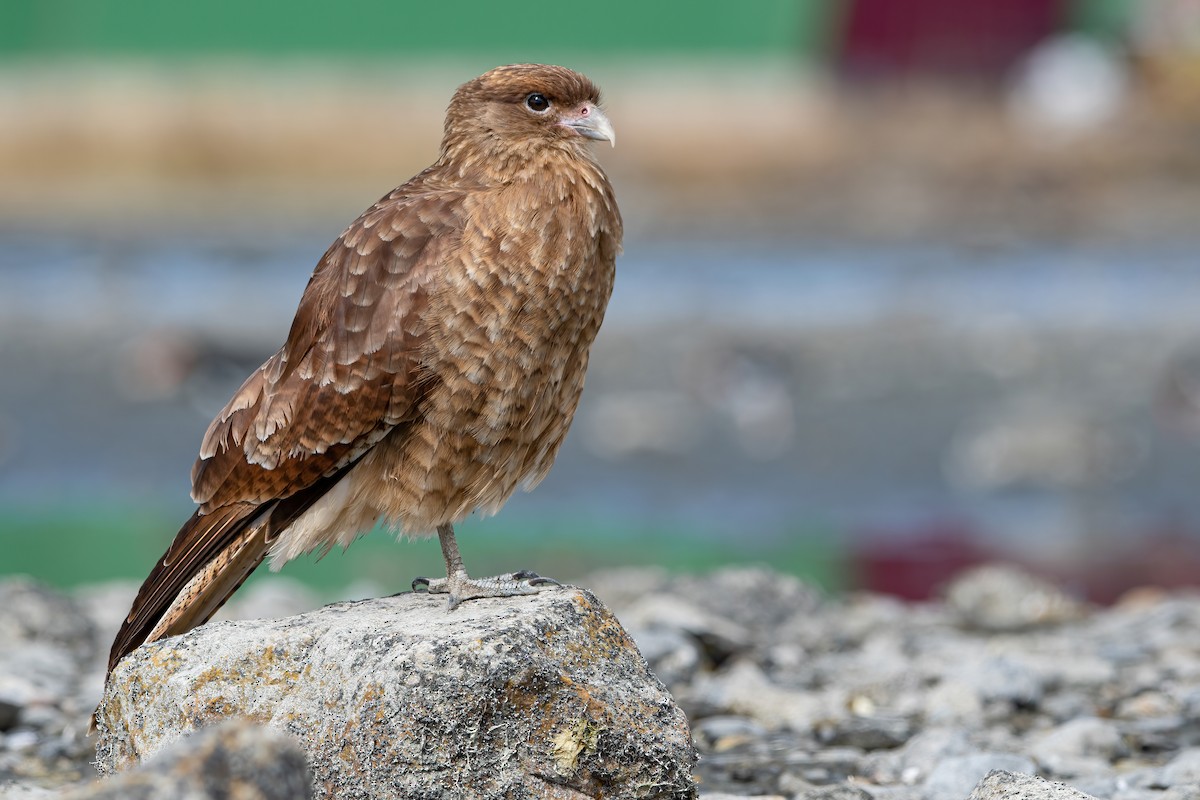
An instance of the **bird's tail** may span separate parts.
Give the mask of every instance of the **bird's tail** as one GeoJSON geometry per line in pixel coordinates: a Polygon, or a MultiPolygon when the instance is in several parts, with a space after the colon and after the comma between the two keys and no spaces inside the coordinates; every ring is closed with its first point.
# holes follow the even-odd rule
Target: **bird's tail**
{"type": "Polygon", "coordinates": [[[270,509],[246,503],[236,503],[203,515],[198,511],[182,526],[168,550],[156,565],[141,587],[132,606],[113,643],[108,662],[109,674],[123,657],[144,643],[185,632],[207,621],[263,560],[274,537],[267,522],[270,509]]]}

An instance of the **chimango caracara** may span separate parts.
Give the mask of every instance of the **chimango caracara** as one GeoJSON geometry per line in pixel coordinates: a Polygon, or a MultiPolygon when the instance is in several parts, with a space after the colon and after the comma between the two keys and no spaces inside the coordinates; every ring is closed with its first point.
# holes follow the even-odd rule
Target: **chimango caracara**
{"type": "Polygon", "coordinates": [[[347,545],[381,520],[405,536],[439,534],[448,577],[413,582],[448,595],[451,608],[464,599],[534,593],[548,580],[526,572],[481,579],[469,578],[458,551],[452,526],[472,513],[494,514],[520,485],[530,489],[546,475],[568,430],[582,390],[589,352],[611,293],[623,229],[612,187],[588,149],[592,141],[615,141],[595,86],[583,75],[557,66],[515,65],[495,69],[459,87],[449,106],[437,162],[377,202],[347,228],[322,257],[308,283],[284,346],[250,376],[208,428],[192,471],[192,498],[200,505],[145,581],[110,651],[109,670],[140,644],[189,630],[207,620],[268,554],[276,567],[301,554],[347,545]]]}

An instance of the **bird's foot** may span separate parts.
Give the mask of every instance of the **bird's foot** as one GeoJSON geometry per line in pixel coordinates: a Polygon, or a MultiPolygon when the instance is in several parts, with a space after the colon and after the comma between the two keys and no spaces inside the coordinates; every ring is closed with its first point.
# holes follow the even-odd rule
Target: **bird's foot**
{"type": "Polygon", "coordinates": [[[446,578],[432,579],[420,576],[412,581],[413,591],[418,591],[419,587],[424,587],[428,593],[444,593],[449,595],[449,611],[464,601],[484,597],[506,597],[538,593],[545,586],[560,586],[559,582],[530,571],[525,570],[502,575],[482,578],[472,578],[464,571],[457,571],[446,578]]]}

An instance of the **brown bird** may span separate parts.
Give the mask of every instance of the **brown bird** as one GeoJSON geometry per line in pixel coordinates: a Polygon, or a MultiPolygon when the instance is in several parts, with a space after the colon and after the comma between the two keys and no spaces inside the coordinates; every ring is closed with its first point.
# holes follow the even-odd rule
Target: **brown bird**
{"type": "Polygon", "coordinates": [[[274,569],[302,554],[348,545],[381,520],[403,536],[439,535],[448,577],[412,582],[449,595],[450,608],[468,598],[533,593],[549,581],[527,571],[477,580],[467,576],[452,526],[475,511],[493,515],[519,486],[530,489],[547,474],[570,425],[584,384],[588,357],[611,292],[623,228],[612,187],[587,146],[593,140],[615,142],[595,84],[579,73],[557,66],[524,64],[497,68],[461,86],[450,101],[439,157],[434,164],[383,198],[353,222],[323,255],[307,285],[284,346],[250,376],[208,428],[192,471],[192,497],[199,505],[142,586],[112,646],[108,670],[142,643],[186,631],[208,620],[268,554],[274,569]]]}

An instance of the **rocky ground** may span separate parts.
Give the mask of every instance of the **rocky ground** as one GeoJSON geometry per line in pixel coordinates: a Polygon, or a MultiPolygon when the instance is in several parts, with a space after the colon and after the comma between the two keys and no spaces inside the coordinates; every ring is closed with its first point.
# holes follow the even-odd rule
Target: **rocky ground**
{"type": "MultiPolygon", "coordinates": [[[[673,576],[654,570],[608,572],[582,581],[607,603],[633,636],[647,661],[687,713],[701,758],[696,770],[701,795],[771,796],[857,800],[964,800],[992,769],[1059,780],[1093,797],[1126,800],[1189,800],[1200,797],[1200,595],[1147,589],[1132,593],[1108,609],[1083,606],[1055,587],[1008,569],[993,567],[963,575],[936,602],[914,605],[875,595],[826,596],[788,576],[765,570],[728,570],[709,575],[673,576]]],[[[40,797],[95,775],[86,718],[100,695],[104,652],[112,629],[128,602],[128,587],[64,595],[22,579],[0,583],[0,797],[40,797]]],[[[283,583],[243,599],[240,616],[274,616],[312,608],[314,598],[283,583]]]]}

